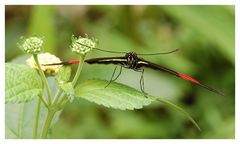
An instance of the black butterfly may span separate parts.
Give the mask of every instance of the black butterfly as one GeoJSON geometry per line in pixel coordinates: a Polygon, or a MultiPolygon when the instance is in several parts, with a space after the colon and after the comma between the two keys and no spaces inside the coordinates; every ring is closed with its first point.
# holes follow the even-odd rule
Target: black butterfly
{"type": "MultiPolygon", "coordinates": [[[[174,71],[162,66],[148,61],[138,56],[139,55],[134,52],[128,52],[124,55],[126,56],[116,57],[104,57],[98,58],[86,59],[85,62],[89,64],[112,64],[116,65],[116,66],[112,75],[111,79],[106,87],[112,82],[116,80],[120,75],[122,70],[122,67],[129,69],[131,69],[135,71],[140,72],[142,73],[140,81],[140,87],[142,92],[144,93],[144,81],[143,77],[144,71],[144,67],[149,68],[154,70],[158,70],[178,77],[189,81],[197,85],[201,86],[206,89],[220,95],[224,95],[223,93],[204,84],[203,84],[197,80],[190,76],[174,71]],[[120,65],[120,70],[118,74],[114,79],[114,76],[118,65],[119,67],[120,65]]],[[[52,64],[46,64],[49,65],[64,65],[77,63],[81,62],[78,60],[73,60],[65,62],[52,64]]],[[[149,55],[164,54],[168,54],[177,51],[178,49],[175,50],[170,52],[165,53],[145,54],[138,54],[141,55],[149,55]]],[[[124,53],[122,52],[112,52],[115,53],[124,53]]],[[[99,49],[97,50],[105,51],[107,50],[104,50],[99,49]]],[[[106,52],[110,52],[112,51],[108,51],[106,52]]]]}

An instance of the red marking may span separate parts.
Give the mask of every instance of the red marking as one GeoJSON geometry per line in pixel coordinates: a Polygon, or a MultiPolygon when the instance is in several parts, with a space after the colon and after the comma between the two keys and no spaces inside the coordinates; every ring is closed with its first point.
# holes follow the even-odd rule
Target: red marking
{"type": "Polygon", "coordinates": [[[182,78],[190,81],[197,84],[200,84],[200,82],[191,77],[181,73],[178,73],[178,75],[182,78]]]}
{"type": "Polygon", "coordinates": [[[80,62],[80,60],[72,60],[68,61],[68,64],[75,64],[80,62]]]}

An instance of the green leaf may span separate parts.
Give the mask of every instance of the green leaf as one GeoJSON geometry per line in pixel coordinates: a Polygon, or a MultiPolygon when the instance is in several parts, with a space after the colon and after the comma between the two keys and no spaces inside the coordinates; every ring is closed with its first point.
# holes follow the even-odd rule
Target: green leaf
{"type": "Polygon", "coordinates": [[[69,83],[65,83],[61,85],[61,87],[66,94],[69,94],[74,95],[74,90],[73,85],[70,81],[69,83]]]}
{"type": "Polygon", "coordinates": [[[149,105],[152,101],[152,100],[146,97],[140,92],[134,89],[124,85],[117,83],[111,83],[106,89],[105,86],[107,85],[108,81],[102,80],[88,80],[76,86],[75,90],[76,96],[76,97],[80,97],[92,102],[108,107],[112,107],[112,108],[124,110],[128,109],[131,110],[136,109],[140,109],[144,106],[149,105]]]}
{"type": "Polygon", "coordinates": [[[199,130],[201,130],[197,123],[196,122],[190,115],[189,113],[188,113],[182,108],[170,102],[159,97],[152,96],[148,96],[154,100],[158,101],[171,108],[181,113],[187,117],[198,129],[199,130]]]}
{"type": "Polygon", "coordinates": [[[199,126],[198,125],[194,120],[185,110],[178,106],[170,102],[159,97],[149,95],[145,96],[140,92],[134,89],[124,85],[118,83],[112,82],[106,89],[105,86],[107,85],[108,81],[102,80],[88,80],[76,86],[75,91],[76,97],[80,97],[92,102],[109,107],[110,107],[123,110],[129,109],[130,110],[137,109],[141,109],[143,106],[148,105],[153,101],[158,101],[164,104],[168,107],[173,109],[183,114],[200,130],[199,126]]]}
{"type": "Polygon", "coordinates": [[[60,84],[61,89],[66,93],[70,101],[72,102],[75,94],[74,88],[72,83],[70,82],[66,83],[60,84]]]}
{"type": "MultiPolygon", "coordinates": [[[[37,97],[31,101],[24,103],[9,103],[5,105],[5,138],[9,139],[18,138],[25,138],[23,139],[29,138],[33,138],[33,131],[35,123],[34,117],[35,117],[37,105],[37,97]]],[[[41,102],[41,106],[39,118],[38,133],[38,137],[40,137],[43,125],[47,115],[47,110],[41,102]]],[[[61,111],[58,111],[55,115],[51,123],[51,127],[52,126],[59,120],[59,118],[61,111]]]]}
{"type": "Polygon", "coordinates": [[[6,95],[5,98],[5,102],[7,103],[9,102],[14,103],[25,102],[30,100],[36,96],[41,93],[42,89],[42,82],[36,70],[33,69],[26,65],[20,64],[16,64],[6,63],[5,66],[5,87],[6,85],[5,91],[6,95]]]}
{"type": "Polygon", "coordinates": [[[6,125],[5,126],[5,138],[7,138],[16,139],[17,137],[17,135],[14,130],[13,130],[6,125]]]}
{"type": "Polygon", "coordinates": [[[58,83],[66,82],[69,81],[69,80],[71,76],[71,67],[69,66],[65,66],[61,67],[56,76],[56,81],[57,79],[58,83]]]}

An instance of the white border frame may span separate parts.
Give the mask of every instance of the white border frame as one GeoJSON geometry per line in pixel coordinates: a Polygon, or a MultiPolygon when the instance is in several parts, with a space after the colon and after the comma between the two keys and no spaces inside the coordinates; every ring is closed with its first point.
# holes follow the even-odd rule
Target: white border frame
{"type": "Polygon", "coordinates": [[[239,55],[240,51],[239,47],[239,42],[236,40],[240,40],[239,33],[240,20],[239,13],[239,3],[237,3],[237,0],[203,0],[195,1],[197,0],[192,1],[186,0],[169,0],[161,1],[147,0],[145,1],[141,0],[135,1],[137,0],[123,0],[119,1],[107,0],[92,0],[91,2],[88,0],[82,0],[77,2],[77,0],[67,0],[63,1],[55,0],[43,0],[39,1],[25,0],[19,1],[21,0],[5,0],[1,0],[0,3],[1,3],[0,8],[1,12],[0,19],[1,17],[0,38],[1,49],[0,56],[0,68],[1,66],[0,75],[0,98],[1,98],[0,102],[1,106],[0,111],[0,143],[21,143],[25,144],[32,143],[51,143],[55,142],[59,144],[68,142],[75,143],[89,143],[87,144],[98,143],[110,144],[114,143],[118,144],[127,143],[139,143],[137,144],[149,143],[153,144],[158,143],[173,143],[188,144],[197,143],[202,144],[203,142],[211,144],[215,143],[219,144],[224,143],[238,143],[240,136],[238,131],[240,118],[239,117],[240,106],[239,105],[239,89],[238,89],[240,77],[238,74],[239,73],[240,59],[239,55]],[[154,5],[188,5],[221,5],[226,4],[231,5],[235,5],[236,19],[235,25],[236,31],[235,29],[236,34],[235,43],[236,70],[235,72],[236,80],[235,85],[236,83],[235,106],[235,139],[219,140],[190,140],[186,139],[178,140],[168,140],[164,139],[154,140],[143,140],[139,139],[133,140],[89,140],[84,139],[78,140],[63,140],[65,139],[59,140],[5,140],[5,105],[4,100],[5,102],[4,96],[5,98],[4,91],[5,91],[4,87],[5,83],[4,79],[5,65],[4,67],[5,55],[5,5],[76,5],[74,4],[81,5],[93,5],[97,4],[104,5],[149,5],[147,4],[154,5]]]}

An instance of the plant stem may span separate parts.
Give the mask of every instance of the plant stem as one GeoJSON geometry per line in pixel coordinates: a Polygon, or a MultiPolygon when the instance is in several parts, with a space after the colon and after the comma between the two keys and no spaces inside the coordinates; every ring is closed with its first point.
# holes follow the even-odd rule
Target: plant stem
{"type": "MultiPolygon", "coordinates": [[[[77,81],[79,77],[84,63],[85,55],[80,55],[80,62],[77,69],[76,73],[72,81],[73,87],[75,86],[77,81]]],[[[55,105],[55,104],[61,107],[62,107],[63,104],[64,106],[64,102],[67,102],[67,97],[65,94],[59,101],[60,95],[61,95],[63,91],[61,90],[59,90],[56,95],[54,99],[53,105],[55,105]]]]}
{"type": "Polygon", "coordinates": [[[54,114],[57,112],[55,111],[50,109],[49,111],[48,109],[48,114],[46,119],[44,125],[42,132],[41,138],[45,138],[43,139],[47,138],[47,134],[51,124],[52,118],[53,120],[54,114]]]}
{"type": "MultiPolygon", "coordinates": [[[[77,69],[76,73],[72,81],[73,87],[75,86],[78,79],[82,70],[83,64],[84,64],[84,60],[86,55],[80,55],[80,62],[77,69]]],[[[61,98],[58,104],[60,106],[64,105],[63,104],[63,101],[64,103],[67,99],[67,97],[65,94],[62,98],[62,100],[61,98]]]]}
{"type": "Polygon", "coordinates": [[[58,100],[60,97],[63,91],[61,90],[63,89],[59,89],[56,94],[53,101],[53,105],[55,105],[58,101],[58,100]]]}
{"type": "Polygon", "coordinates": [[[35,115],[35,122],[34,131],[34,135],[33,135],[36,140],[38,133],[38,128],[39,118],[41,105],[41,101],[40,97],[38,98],[37,109],[35,115]]]}
{"type": "Polygon", "coordinates": [[[65,94],[64,97],[60,100],[58,104],[59,104],[61,108],[62,105],[64,105],[65,100],[67,103],[68,99],[68,98],[65,94]]]}
{"type": "MultiPolygon", "coordinates": [[[[44,125],[42,132],[41,138],[47,138],[48,129],[50,128],[51,122],[54,116],[57,111],[50,108],[48,110],[48,114],[46,119],[44,125]]],[[[79,63],[77,71],[74,77],[72,83],[74,87],[80,75],[84,62],[85,55],[80,55],[80,63],[79,63]]],[[[56,94],[55,98],[54,96],[53,105],[51,106],[61,106],[62,102],[66,100],[67,97],[66,96],[62,97],[62,100],[61,98],[59,104],[58,102],[60,97],[63,91],[61,90],[59,90],[56,94]]],[[[50,97],[51,99],[51,96],[50,97]]],[[[51,105],[51,102],[50,103],[51,105]]]]}
{"type": "Polygon", "coordinates": [[[38,60],[38,55],[33,55],[35,61],[38,67],[39,72],[42,80],[46,88],[48,96],[48,104],[50,107],[51,103],[51,95],[49,87],[45,76],[44,73],[41,68],[38,60]]]}
{"type": "Polygon", "coordinates": [[[42,93],[41,95],[40,93],[39,98],[43,103],[46,108],[48,108],[48,106],[46,100],[42,97],[42,93]]]}
{"type": "Polygon", "coordinates": [[[85,55],[80,55],[80,63],[79,63],[77,71],[74,77],[72,83],[74,87],[78,79],[82,69],[84,62],[85,55]]]}

